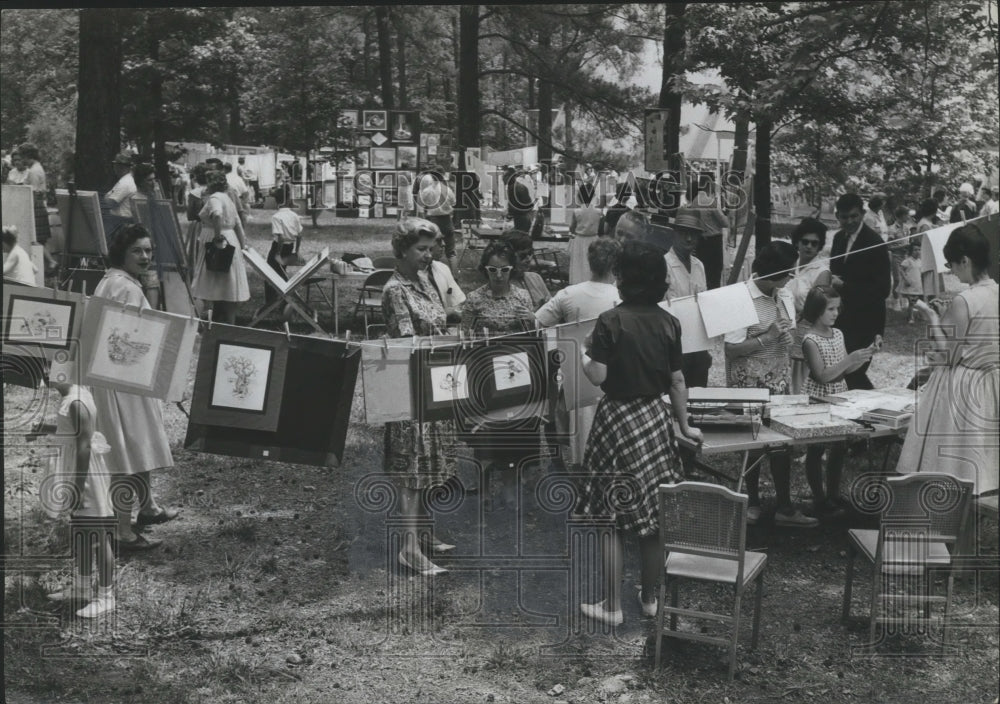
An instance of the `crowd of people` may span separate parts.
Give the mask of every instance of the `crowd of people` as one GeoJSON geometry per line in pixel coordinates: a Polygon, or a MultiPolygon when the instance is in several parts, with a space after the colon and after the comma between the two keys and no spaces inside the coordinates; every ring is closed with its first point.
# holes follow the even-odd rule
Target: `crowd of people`
{"type": "MultiPolygon", "coordinates": [[[[507,506],[516,487],[510,469],[536,451],[546,431],[561,430],[562,462],[581,476],[578,513],[614,517],[619,530],[604,551],[604,600],[581,606],[586,616],[611,625],[621,623],[622,534],[637,535],[641,559],[640,607],[645,615],[656,614],[655,585],[664,563],[657,539],[656,487],[685,477],[677,433],[697,444],[703,435],[687,418],[687,388],[708,385],[712,354],[682,350],[680,322],[659,303],[698,294],[720,284],[721,270],[697,256],[713,257],[726,229],[709,196],[700,203],[696,192],[672,217],[673,246],[666,253],[646,243],[616,237],[608,215],[594,206],[595,185],[585,179],[578,184],[579,205],[570,216],[569,285],[554,295],[531,268],[538,196],[511,197],[513,228],[484,248],[477,268],[482,284],[466,294],[456,281],[454,189],[445,178],[427,173],[414,187],[416,217],[407,212],[397,223],[391,244],[397,267],[383,290],[382,304],[388,337],[443,334],[456,326],[469,338],[528,332],[572,321],[596,319],[595,328],[573,363],[604,394],[595,405],[569,409],[562,393],[555,393],[535,429],[504,421],[490,422],[470,445],[475,457],[500,486],[494,510],[507,506]]],[[[979,207],[963,184],[963,199],[944,215],[936,198],[921,206],[916,223],[902,207],[888,221],[878,216],[884,201],[847,194],[837,200],[835,212],[839,225],[826,258],[827,226],[809,217],[797,224],[789,242],[774,241],[756,252],[747,286],[759,322],[726,334],[722,346],[727,386],[766,388],[774,395],[794,393],[821,395],[874,387],[865,372],[882,345],[888,301],[894,292],[915,297],[909,311],[929,323],[933,343],[943,356],[919,402],[933,407],[910,428],[899,464],[900,471],[946,471],[977,482],[977,493],[997,490],[996,448],[986,450],[986,469],[944,457],[938,445],[960,429],[955,424],[973,401],[985,435],[996,431],[999,393],[997,285],[988,275],[989,245],[977,229],[958,227],[943,250],[951,273],[966,286],[949,305],[914,292],[911,236],[958,214],[959,222],[989,208],[993,195],[979,207]]],[[[114,517],[116,530],[101,554],[97,591],[90,584],[90,563],[81,561],[71,588],[53,597],[90,600],[80,615],[99,616],[115,604],[105,562],[111,549],[143,551],[160,545],[143,534],[146,527],[176,519],[177,511],[158,504],[150,474],[173,465],[159,403],[127,393],[56,384],[63,399],[59,423],[74,421],[74,452],[65,454],[63,469],[80,486],[80,510],[89,516],[114,517]],[[131,497],[110,505],[107,493],[131,497]],[[96,475],[111,477],[105,488],[96,475]]],[[[194,264],[192,293],[207,304],[217,321],[235,324],[237,304],[248,299],[244,225],[255,191],[232,165],[213,158],[190,169],[186,197],[194,264]]],[[[430,509],[426,493],[456,479],[459,443],[455,421],[386,423],[384,469],[399,484],[404,531],[397,562],[425,577],[448,572],[434,561],[457,547],[419,528],[430,509]]],[[[115,159],[118,180],[101,200],[109,214],[130,221],[110,233],[108,270],[94,294],[144,308],[156,286],[150,234],[134,220],[133,198],[158,192],[152,167],[123,154],[115,159]]],[[[796,507],[791,494],[791,452],[770,452],[767,458],[776,493],[775,525],[806,529],[843,514],[847,504],[840,494],[845,446],[810,446],[805,471],[813,501],[811,511],[796,507]]],[[[281,277],[302,224],[287,202],[273,215],[269,263],[281,277]]],[[[748,523],[761,521],[760,462],[747,473],[748,523]]],[[[511,194],[534,177],[530,169],[510,179],[511,194]]],[[[4,251],[14,253],[17,234],[4,230],[4,251]]],[[[620,191],[619,202],[626,210],[629,194],[620,191]]],[[[18,253],[14,269],[25,269],[18,253]]]]}

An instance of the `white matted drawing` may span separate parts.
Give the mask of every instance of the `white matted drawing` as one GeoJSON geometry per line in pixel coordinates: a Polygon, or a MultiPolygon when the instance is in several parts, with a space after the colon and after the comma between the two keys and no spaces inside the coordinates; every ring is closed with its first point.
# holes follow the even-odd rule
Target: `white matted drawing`
{"type": "Polygon", "coordinates": [[[165,346],[168,326],[166,322],[149,317],[141,318],[135,311],[117,309],[109,306],[102,310],[96,333],[96,343],[87,371],[90,376],[116,382],[125,381],[130,384],[152,391],[156,383],[156,377],[161,353],[165,346]]]}
{"type": "Polygon", "coordinates": [[[468,371],[466,365],[461,365],[434,367],[430,369],[432,396],[432,403],[469,399],[468,386],[468,371]]]}
{"type": "Polygon", "coordinates": [[[531,386],[531,377],[529,368],[528,353],[519,352],[508,355],[499,355],[493,358],[493,367],[495,387],[499,391],[531,386]]]}
{"type": "Polygon", "coordinates": [[[14,343],[31,343],[56,348],[68,348],[73,321],[77,306],[76,302],[48,300],[32,296],[22,296],[11,294],[8,301],[8,308],[5,312],[5,342],[14,343]]]}
{"type": "Polygon", "coordinates": [[[212,395],[210,405],[214,408],[228,408],[256,412],[264,412],[273,355],[273,349],[223,343],[219,346],[218,357],[216,363],[212,395]]]}

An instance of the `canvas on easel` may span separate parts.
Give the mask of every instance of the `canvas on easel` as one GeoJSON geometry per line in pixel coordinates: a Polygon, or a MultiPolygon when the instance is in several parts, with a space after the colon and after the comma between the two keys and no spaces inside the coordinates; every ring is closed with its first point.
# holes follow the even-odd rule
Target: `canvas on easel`
{"type": "Polygon", "coordinates": [[[26,251],[30,251],[31,244],[36,243],[35,228],[33,190],[30,186],[6,184],[2,185],[2,202],[0,206],[3,226],[13,226],[17,227],[18,244],[26,251]]]}
{"type": "Polygon", "coordinates": [[[183,270],[187,265],[184,249],[181,238],[181,231],[172,202],[167,199],[155,198],[151,199],[141,196],[136,196],[133,201],[138,222],[144,225],[150,232],[154,243],[156,264],[168,269],[183,270]]]}
{"type": "Polygon", "coordinates": [[[107,255],[108,248],[98,193],[94,191],[76,191],[72,193],[64,189],[56,189],[57,205],[64,233],[64,255],[80,257],[103,257],[107,255]]]}

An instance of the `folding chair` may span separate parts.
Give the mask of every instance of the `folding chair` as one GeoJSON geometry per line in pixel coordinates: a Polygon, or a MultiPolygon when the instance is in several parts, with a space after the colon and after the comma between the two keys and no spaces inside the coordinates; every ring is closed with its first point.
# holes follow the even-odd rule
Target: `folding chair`
{"type": "Polygon", "coordinates": [[[249,323],[249,327],[253,327],[279,306],[286,304],[294,310],[318,332],[325,332],[318,323],[315,312],[298,296],[298,290],[309,282],[311,276],[328,260],[329,250],[325,249],[308,262],[287,281],[283,280],[270,266],[264,257],[250,247],[244,250],[246,262],[259,274],[265,278],[265,285],[269,285],[279,293],[280,297],[260,310],[249,323]]]}
{"type": "Polygon", "coordinates": [[[363,315],[365,328],[367,329],[369,312],[374,315],[382,313],[382,291],[385,285],[394,273],[394,269],[379,269],[369,275],[360,289],[354,313],[354,319],[358,316],[359,312],[363,315]]]}
{"type": "Polygon", "coordinates": [[[658,492],[661,547],[668,552],[658,605],[656,633],[655,663],[658,670],[660,664],[662,636],[727,646],[729,650],[729,680],[734,678],[742,598],[747,586],[753,581],[757,581],[751,647],[755,649],[758,639],[764,570],[767,558],[763,553],[745,551],[747,497],[721,486],[699,482],[683,482],[676,484],[659,486],[658,492]],[[734,600],[732,615],[678,608],[678,582],[681,578],[732,585],[734,600]],[[677,630],[677,616],[720,622],[728,629],[728,636],[716,636],[703,633],[677,630]],[[667,581],[671,581],[671,601],[668,607],[665,602],[667,581]],[[665,617],[670,614],[670,628],[664,628],[665,617]]]}
{"type": "Polygon", "coordinates": [[[854,563],[859,554],[873,565],[869,622],[869,645],[875,645],[876,624],[913,625],[921,620],[927,628],[937,620],[942,630],[942,647],[946,644],[946,622],[953,589],[956,545],[962,533],[969,511],[973,483],[942,473],[917,473],[885,478],[884,491],[870,494],[885,501],[879,529],[849,529],[848,560],[841,618],[846,622],[850,617],[854,563]],[[933,595],[934,576],[947,571],[946,595],[933,595]],[[943,604],[941,617],[931,618],[931,606],[943,604]],[[901,593],[890,592],[890,582],[895,582],[901,593]],[[917,606],[917,615],[910,613],[917,606]]]}
{"type": "Polygon", "coordinates": [[[463,243],[463,247],[456,266],[460,267],[464,260],[466,254],[470,249],[474,252],[484,250],[490,241],[479,236],[473,228],[480,223],[474,220],[461,220],[461,226],[463,243]]]}

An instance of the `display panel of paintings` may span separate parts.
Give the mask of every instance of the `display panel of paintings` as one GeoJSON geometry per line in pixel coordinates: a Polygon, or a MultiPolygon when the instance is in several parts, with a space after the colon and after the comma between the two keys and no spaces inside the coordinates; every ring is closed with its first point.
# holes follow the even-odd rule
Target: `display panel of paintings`
{"type": "Polygon", "coordinates": [[[208,453],[330,467],[339,466],[343,458],[349,419],[360,362],[360,350],[337,340],[292,335],[287,341],[288,353],[277,424],[273,431],[262,431],[230,426],[198,423],[192,420],[187,429],[185,448],[208,453]]]}
{"type": "Polygon", "coordinates": [[[58,354],[64,358],[72,347],[72,343],[79,340],[84,317],[85,299],[80,294],[43,288],[4,283],[2,297],[3,312],[2,327],[2,353],[6,355],[17,355],[52,360],[58,354]]]}
{"type": "Polygon", "coordinates": [[[383,131],[387,129],[388,119],[387,111],[383,110],[364,110],[363,117],[362,129],[369,131],[383,131]]]}
{"type": "Polygon", "coordinates": [[[133,200],[138,221],[150,231],[155,247],[154,260],[158,265],[175,269],[186,265],[179,223],[171,201],[167,199],[149,199],[143,196],[136,196],[133,200]]]}
{"type": "Polygon", "coordinates": [[[408,111],[393,111],[391,114],[390,134],[394,142],[411,142],[415,141],[418,130],[417,123],[417,113],[408,111]]]}
{"type": "Polygon", "coordinates": [[[339,198],[339,202],[348,204],[352,203],[355,195],[354,180],[352,176],[338,180],[338,186],[340,193],[339,198]]]}
{"type": "Polygon", "coordinates": [[[415,168],[418,163],[418,148],[414,145],[401,145],[396,147],[396,166],[398,169],[407,170],[415,168]]]}
{"type": "Polygon", "coordinates": [[[468,433],[481,426],[499,423],[514,423],[537,424],[538,417],[544,411],[548,396],[547,358],[544,339],[534,333],[474,342],[467,346],[458,345],[417,349],[411,359],[411,379],[415,421],[456,420],[459,432],[468,433]]]}
{"type": "Polygon", "coordinates": [[[202,334],[190,419],[197,423],[266,431],[273,431],[277,429],[288,358],[288,342],[285,334],[227,325],[214,325],[202,334]]]}
{"type": "Polygon", "coordinates": [[[358,110],[341,110],[338,119],[338,124],[341,128],[349,130],[354,130],[358,129],[360,121],[360,115],[358,110]]]}
{"type": "Polygon", "coordinates": [[[362,133],[360,133],[355,136],[354,144],[357,148],[366,150],[372,146],[373,144],[371,135],[362,133]]]}
{"type": "Polygon", "coordinates": [[[396,168],[396,151],[395,147],[373,147],[369,150],[370,156],[369,165],[372,170],[379,171],[392,170],[396,168]]]}
{"type": "Polygon", "coordinates": [[[56,198],[58,210],[64,233],[64,254],[76,256],[107,256],[108,250],[98,193],[94,191],[77,191],[72,196],[68,190],[56,189],[56,198]]]}
{"type": "Polygon", "coordinates": [[[190,367],[197,328],[197,319],[148,309],[144,310],[107,299],[94,297],[87,300],[81,335],[82,362],[81,367],[81,383],[171,401],[181,401],[190,367]]]}

